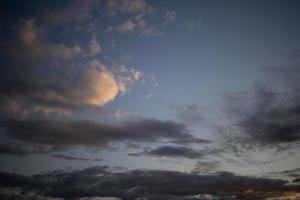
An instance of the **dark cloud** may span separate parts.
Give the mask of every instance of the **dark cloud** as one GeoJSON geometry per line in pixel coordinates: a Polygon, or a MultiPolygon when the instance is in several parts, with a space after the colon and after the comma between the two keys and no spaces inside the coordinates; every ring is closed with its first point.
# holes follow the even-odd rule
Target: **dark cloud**
{"type": "Polygon", "coordinates": [[[229,96],[227,101],[228,103],[226,109],[234,121],[234,125],[230,126],[226,128],[222,127],[219,131],[223,134],[223,138],[226,144],[230,144],[236,151],[243,150],[247,151],[251,149],[276,147],[279,150],[283,150],[287,148],[297,147],[300,140],[300,96],[297,91],[289,92],[276,92],[267,88],[267,87],[257,84],[254,89],[253,93],[247,93],[249,92],[233,94],[229,96]],[[239,144],[241,148],[238,147],[239,144]]]}
{"type": "Polygon", "coordinates": [[[300,183],[300,178],[296,178],[298,179],[295,179],[291,182],[296,183],[300,183]]]}
{"type": "Polygon", "coordinates": [[[300,178],[300,168],[294,168],[296,169],[286,170],[277,172],[273,172],[267,173],[270,175],[280,175],[289,177],[294,178],[300,178]]]}
{"type": "Polygon", "coordinates": [[[82,197],[117,197],[122,199],[133,200],[140,198],[155,200],[156,199],[209,199],[213,197],[220,199],[263,199],[267,197],[279,195],[285,192],[293,192],[300,191],[299,186],[285,186],[286,182],[281,180],[241,176],[226,172],[220,172],[208,175],[199,175],[186,173],[167,171],[160,171],[140,170],[120,172],[110,172],[107,167],[100,166],[70,172],[58,171],[30,176],[24,176],[19,174],[7,173],[4,172],[0,173],[1,186],[4,187],[14,188],[19,187],[25,195],[30,191],[34,191],[39,195],[48,196],[53,198],[58,197],[66,199],[74,199],[82,197]]]}
{"type": "Polygon", "coordinates": [[[0,125],[3,129],[6,136],[11,138],[17,140],[33,144],[49,145],[53,147],[66,148],[73,146],[105,146],[113,142],[127,141],[142,142],[154,142],[160,139],[179,140],[183,139],[198,140],[192,136],[184,125],[169,121],[162,121],[151,119],[141,119],[125,122],[121,125],[103,124],[90,121],[78,121],[56,120],[41,120],[31,119],[23,120],[11,119],[9,120],[1,120],[0,125]]]}
{"type": "Polygon", "coordinates": [[[50,154],[51,157],[62,159],[66,160],[70,160],[85,161],[100,161],[103,159],[93,159],[80,157],[67,155],[57,154],[50,154]]]}
{"type": "Polygon", "coordinates": [[[6,155],[21,156],[26,156],[32,154],[48,155],[49,156],[55,158],[66,160],[88,161],[100,161],[103,159],[93,158],[87,158],[70,155],[62,154],[55,153],[57,149],[52,148],[48,148],[44,146],[34,144],[30,143],[14,142],[9,142],[1,144],[0,145],[0,154],[6,155]]]}
{"type": "Polygon", "coordinates": [[[202,144],[205,143],[211,143],[212,141],[210,140],[198,138],[183,138],[183,139],[175,141],[172,141],[172,143],[180,144],[182,145],[194,143],[202,144]]]}
{"type": "Polygon", "coordinates": [[[169,157],[180,158],[197,159],[202,158],[206,156],[208,156],[212,154],[216,154],[219,153],[219,150],[209,150],[211,149],[205,150],[194,150],[196,149],[180,146],[161,146],[157,148],[149,151],[145,150],[146,151],[139,153],[137,153],[129,154],[134,156],[145,155],[161,157],[169,157]]]}
{"type": "Polygon", "coordinates": [[[20,146],[15,145],[17,144],[6,143],[4,144],[0,144],[0,154],[14,155],[19,156],[23,156],[28,155],[28,151],[24,148],[20,146]]]}
{"type": "Polygon", "coordinates": [[[166,156],[167,157],[183,157],[193,159],[195,159],[203,157],[202,153],[199,152],[193,149],[185,147],[167,146],[162,146],[158,148],[148,152],[147,154],[149,155],[162,157],[166,156]]]}

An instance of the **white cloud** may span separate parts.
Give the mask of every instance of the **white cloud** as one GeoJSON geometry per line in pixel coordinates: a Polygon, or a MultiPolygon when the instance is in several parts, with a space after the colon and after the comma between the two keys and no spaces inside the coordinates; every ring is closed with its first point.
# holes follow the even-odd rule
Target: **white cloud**
{"type": "Polygon", "coordinates": [[[120,92],[124,94],[125,93],[127,92],[130,87],[135,81],[139,81],[139,80],[143,81],[143,73],[140,71],[136,69],[132,68],[127,68],[126,66],[122,65],[121,65],[117,67],[112,71],[115,71],[116,78],[118,82],[120,92]]]}

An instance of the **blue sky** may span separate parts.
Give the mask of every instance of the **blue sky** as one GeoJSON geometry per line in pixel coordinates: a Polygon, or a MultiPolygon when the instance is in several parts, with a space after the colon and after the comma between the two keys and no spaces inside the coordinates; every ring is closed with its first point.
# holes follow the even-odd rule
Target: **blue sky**
{"type": "Polygon", "coordinates": [[[86,1],[6,1],[2,3],[0,18],[1,31],[0,60],[0,130],[1,136],[0,149],[1,171],[31,175],[59,170],[81,170],[101,165],[129,170],[170,170],[189,173],[211,174],[225,171],[243,176],[272,177],[293,182],[293,176],[286,172],[299,169],[300,113],[299,77],[300,47],[300,25],[299,21],[300,3],[296,1],[234,1],[194,0],[184,1],[108,0],[110,1],[90,0],[86,1]]]}

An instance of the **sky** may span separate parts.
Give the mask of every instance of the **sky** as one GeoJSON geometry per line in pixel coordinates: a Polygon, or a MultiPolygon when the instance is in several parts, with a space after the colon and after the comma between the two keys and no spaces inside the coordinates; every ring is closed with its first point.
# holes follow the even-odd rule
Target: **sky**
{"type": "Polygon", "coordinates": [[[209,0],[114,0],[16,1],[0,2],[0,198],[5,199],[71,200],[137,200],[248,199],[263,200],[300,198],[300,20],[300,2],[291,0],[229,0],[225,1],[209,0]]]}

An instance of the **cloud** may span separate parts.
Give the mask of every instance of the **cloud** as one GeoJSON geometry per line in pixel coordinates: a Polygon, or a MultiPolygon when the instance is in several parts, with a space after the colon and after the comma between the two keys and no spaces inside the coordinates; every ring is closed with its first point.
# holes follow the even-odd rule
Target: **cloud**
{"type": "Polygon", "coordinates": [[[121,15],[124,22],[116,24],[109,24],[105,30],[105,32],[109,33],[113,32],[122,33],[130,33],[135,32],[142,36],[160,36],[167,25],[171,22],[175,20],[176,16],[176,12],[171,10],[156,12],[159,10],[148,4],[147,6],[143,0],[132,1],[110,1],[108,4],[109,9],[118,16],[117,13],[118,11],[122,13],[127,13],[129,17],[124,19],[124,15],[121,15]],[[160,19],[161,23],[155,25],[155,18],[160,19]]]}
{"type": "Polygon", "coordinates": [[[220,163],[217,161],[198,161],[195,166],[192,170],[192,173],[200,174],[202,173],[215,172],[219,167],[220,163]]]}
{"type": "Polygon", "coordinates": [[[140,81],[144,82],[143,77],[144,76],[142,72],[136,69],[132,68],[128,68],[124,65],[121,65],[113,69],[113,71],[116,75],[116,77],[118,84],[119,91],[123,94],[127,92],[131,85],[136,81],[140,81]]]}
{"type": "Polygon", "coordinates": [[[70,3],[63,4],[63,6],[59,6],[55,9],[49,9],[44,15],[45,21],[49,26],[49,24],[53,26],[75,24],[79,25],[88,24],[89,21],[93,18],[92,13],[93,8],[97,8],[101,3],[101,1],[97,0],[88,0],[84,1],[76,0],[74,2],[70,3]]]}
{"type": "Polygon", "coordinates": [[[163,157],[168,157],[181,158],[196,159],[206,156],[204,155],[203,155],[201,151],[197,151],[191,148],[178,146],[161,146],[157,148],[149,151],[146,151],[141,153],[133,154],[129,154],[132,155],[136,156],[141,155],[145,155],[163,157]]]}
{"type": "Polygon", "coordinates": [[[6,187],[2,187],[4,188],[0,188],[0,195],[1,199],[6,200],[10,199],[17,200],[33,200],[31,199],[40,200],[65,200],[62,198],[53,198],[51,197],[38,194],[35,192],[34,191],[28,192],[24,194],[20,188],[6,187]]]}
{"type": "Polygon", "coordinates": [[[56,152],[60,150],[58,149],[52,148],[48,146],[44,146],[39,144],[22,142],[20,141],[6,141],[4,140],[0,145],[0,155],[8,155],[19,156],[19,157],[23,156],[27,156],[31,154],[47,155],[47,156],[60,159],[66,160],[87,161],[100,161],[103,159],[95,158],[89,158],[81,157],[70,155],[59,153],[56,152]]]}
{"type": "Polygon", "coordinates": [[[162,121],[151,119],[138,119],[125,122],[121,125],[103,124],[90,121],[78,121],[56,120],[43,120],[29,119],[25,120],[11,119],[9,120],[2,120],[0,125],[4,130],[3,134],[7,137],[15,140],[24,142],[24,144],[20,143],[19,145],[13,145],[8,148],[11,152],[16,151],[18,154],[18,148],[32,146],[34,144],[41,145],[45,145],[45,147],[52,147],[52,149],[64,149],[76,146],[83,146],[104,147],[114,142],[128,141],[137,142],[154,142],[158,140],[165,139],[177,141],[182,139],[189,138],[191,141],[199,139],[192,136],[183,124],[181,124],[169,121],[162,121]]]}
{"type": "Polygon", "coordinates": [[[82,198],[78,199],[80,200],[121,200],[123,199],[112,197],[84,197],[82,198]]]}
{"type": "Polygon", "coordinates": [[[300,73],[300,65],[298,64],[295,64],[291,65],[276,65],[266,66],[262,68],[264,72],[271,76],[273,79],[270,80],[274,82],[273,85],[280,84],[281,88],[284,88],[285,91],[294,92],[297,94],[300,87],[300,81],[298,77],[299,77],[300,73]]]}
{"type": "Polygon", "coordinates": [[[102,49],[98,41],[97,40],[95,32],[94,34],[93,32],[92,37],[89,47],[89,54],[93,56],[94,56],[98,54],[102,51],[102,49]]]}
{"type": "Polygon", "coordinates": [[[69,160],[84,161],[101,161],[101,159],[93,159],[80,157],[67,155],[59,154],[50,154],[51,157],[57,158],[65,160],[69,160]]]}
{"type": "Polygon", "coordinates": [[[231,95],[228,97],[226,109],[234,121],[234,125],[232,125],[227,128],[221,128],[220,131],[223,135],[226,144],[230,144],[234,147],[236,152],[241,150],[246,152],[252,149],[263,149],[276,147],[278,151],[287,149],[291,149],[298,146],[300,139],[300,126],[299,122],[300,118],[300,99],[298,94],[293,92],[276,92],[261,85],[257,84],[252,93],[238,93],[231,95]]]}
{"type": "Polygon", "coordinates": [[[146,4],[144,0],[124,0],[116,1],[112,0],[108,2],[108,7],[114,10],[117,10],[123,12],[130,13],[134,13],[145,12],[146,10],[146,4]]]}
{"type": "MultiPolygon", "coordinates": [[[[111,32],[126,33],[130,33],[136,30],[142,35],[147,36],[159,36],[163,33],[159,29],[153,26],[149,25],[143,17],[139,17],[134,19],[128,20],[120,24],[115,26],[111,26],[111,25],[106,28],[105,32],[111,32]]],[[[166,25],[165,23],[164,27],[166,25]]]]}
{"type": "Polygon", "coordinates": [[[12,155],[19,156],[23,156],[28,155],[28,150],[21,146],[19,146],[15,143],[3,143],[5,144],[0,144],[0,154],[12,155]]]}
{"type": "Polygon", "coordinates": [[[90,67],[89,68],[85,73],[85,81],[86,83],[85,88],[88,90],[87,95],[83,100],[85,102],[92,105],[101,106],[111,101],[117,96],[119,88],[118,89],[118,84],[113,76],[113,74],[105,68],[105,66],[101,64],[96,60],[95,60],[90,63],[90,67]]]}
{"type": "Polygon", "coordinates": [[[0,175],[2,188],[19,188],[23,194],[27,194],[32,191],[41,196],[47,196],[53,198],[75,199],[93,197],[91,198],[111,197],[130,200],[143,199],[155,200],[162,199],[180,200],[203,199],[253,199],[261,200],[267,197],[274,196],[279,196],[289,192],[290,194],[299,190],[299,186],[287,186],[285,181],[280,180],[255,177],[240,176],[225,172],[219,172],[208,175],[201,175],[177,172],[157,170],[139,170],[119,172],[113,172],[103,165],[98,167],[93,167],[82,170],[68,171],[56,171],[30,176],[26,176],[18,174],[1,172],[0,175]]]}
{"type": "Polygon", "coordinates": [[[123,23],[115,27],[109,26],[106,30],[106,32],[116,32],[114,31],[121,33],[125,33],[132,32],[136,27],[136,25],[132,20],[128,20],[123,23]]]}
{"type": "MultiPolygon", "coordinates": [[[[203,159],[207,158],[212,155],[215,156],[223,152],[223,150],[217,149],[210,149],[210,148],[198,150],[191,148],[183,146],[176,146],[164,145],[151,150],[146,149],[142,152],[136,153],[131,153],[128,155],[135,156],[153,156],[160,157],[179,158],[196,159],[203,158],[203,159]]],[[[203,141],[199,143],[205,143],[209,141],[207,141],[203,141]]]]}
{"type": "Polygon", "coordinates": [[[266,173],[269,175],[278,175],[285,176],[293,178],[300,178],[300,168],[294,168],[296,169],[287,170],[276,172],[272,172],[266,173]]]}
{"type": "MultiPolygon", "coordinates": [[[[102,106],[115,99],[120,92],[123,94],[127,92],[132,84],[142,78],[142,72],[136,69],[127,68],[127,72],[120,74],[114,73],[113,70],[96,59],[83,62],[77,60],[83,58],[86,54],[79,46],[69,47],[63,44],[54,44],[47,41],[42,30],[38,27],[33,19],[21,21],[16,38],[12,36],[9,41],[3,41],[3,48],[1,48],[1,62],[3,67],[0,69],[0,73],[9,75],[0,79],[0,100],[5,106],[1,106],[1,110],[7,112],[20,112],[25,109],[24,106],[26,103],[26,112],[42,112],[48,114],[55,113],[59,113],[63,115],[69,115],[71,111],[86,106],[102,106]]],[[[94,33],[88,53],[94,55],[101,52],[101,48],[98,43],[94,33]]]]}
{"type": "MultiPolygon", "coordinates": [[[[63,44],[51,44],[44,41],[43,34],[41,30],[36,26],[34,19],[24,20],[21,25],[18,36],[20,41],[21,50],[22,56],[24,55],[23,59],[33,60],[40,59],[45,59],[46,57],[51,61],[53,61],[53,64],[58,61],[65,61],[70,59],[76,55],[80,54],[81,50],[79,46],[69,47],[63,44]]],[[[21,52],[12,51],[12,53],[17,54],[21,52]]]]}
{"type": "Polygon", "coordinates": [[[163,23],[162,21],[162,26],[164,27],[169,23],[175,20],[176,16],[176,12],[171,10],[167,10],[165,13],[163,23]]]}

